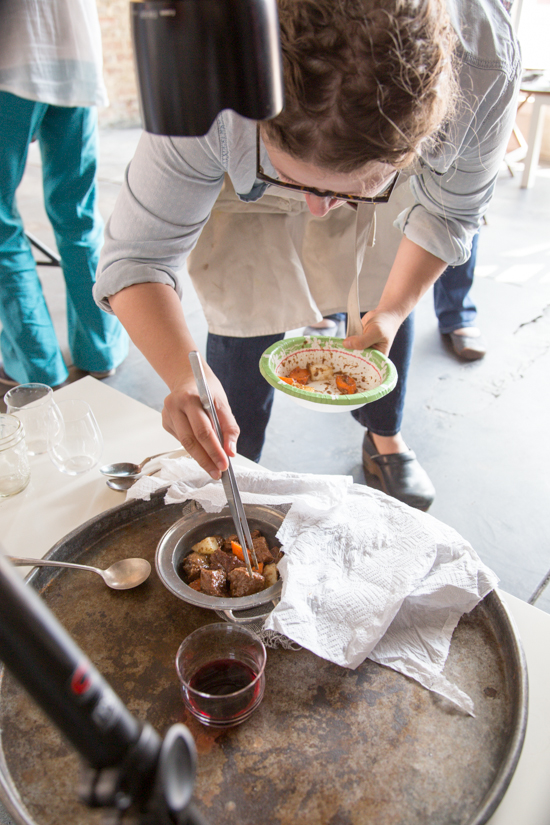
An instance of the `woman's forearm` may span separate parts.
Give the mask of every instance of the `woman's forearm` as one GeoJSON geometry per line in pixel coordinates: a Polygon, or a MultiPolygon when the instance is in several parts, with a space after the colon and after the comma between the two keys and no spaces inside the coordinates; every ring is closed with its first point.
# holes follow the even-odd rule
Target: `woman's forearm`
{"type": "Polygon", "coordinates": [[[182,379],[189,377],[192,373],[187,354],[197,347],[188,329],[178,296],[172,287],[163,284],[151,283],[143,283],[130,286],[109,298],[110,306],[129,334],[131,339],[172,391],[182,379]]]}
{"type": "Polygon", "coordinates": [[[447,264],[443,261],[404,236],[401,241],[385,287],[376,310],[382,312],[391,312],[399,315],[402,321],[408,316],[428,289],[446,269],[447,264]]]}
{"type": "Polygon", "coordinates": [[[367,313],[362,320],[364,334],[347,338],[344,342],[344,346],[355,349],[375,348],[387,355],[400,325],[411,312],[427,290],[445,270],[447,264],[404,236],[399,247],[386,284],[378,305],[375,310],[367,313]]]}

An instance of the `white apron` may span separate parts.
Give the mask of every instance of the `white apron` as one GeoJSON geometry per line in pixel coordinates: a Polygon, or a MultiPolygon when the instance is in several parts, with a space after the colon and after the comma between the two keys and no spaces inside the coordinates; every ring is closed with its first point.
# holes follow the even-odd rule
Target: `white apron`
{"type": "Polygon", "coordinates": [[[219,335],[248,337],[280,333],[316,322],[326,315],[347,310],[349,291],[359,272],[359,303],[363,312],[376,308],[403,234],[392,224],[399,213],[413,203],[408,181],[394,189],[389,203],[377,205],[375,243],[371,248],[373,207],[367,204],[345,204],[321,218],[312,216],[302,194],[270,187],[262,198],[252,203],[239,200],[228,176],[208,221],[188,261],[188,270],[205,313],[209,331],[219,335]]]}

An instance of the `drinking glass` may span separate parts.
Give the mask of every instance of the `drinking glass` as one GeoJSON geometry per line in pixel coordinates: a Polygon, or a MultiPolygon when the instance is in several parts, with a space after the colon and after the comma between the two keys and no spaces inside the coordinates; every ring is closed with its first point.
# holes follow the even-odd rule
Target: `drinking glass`
{"type": "Polygon", "coordinates": [[[176,669],[181,683],[184,703],[190,712],[204,725],[217,728],[225,728],[237,725],[247,720],[259,705],[264,695],[266,652],[264,645],[256,635],[246,628],[226,623],[213,623],[197,629],[183,640],[176,657],[176,669]]]}
{"type": "Polygon", "coordinates": [[[10,414],[0,414],[0,498],[6,498],[23,490],[28,484],[30,477],[30,469],[24,435],[23,425],[18,418],[10,414]]]}
{"type": "Polygon", "coordinates": [[[7,412],[16,416],[23,424],[28,455],[39,455],[47,452],[61,432],[61,422],[59,412],[53,396],[52,388],[47,385],[38,383],[30,383],[16,386],[8,391],[4,396],[7,412]]]}
{"type": "Polygon", "coordinates": [[[63,400],[58,402],[58,406],[62,423],[61,433],[49,450],[49,455],[53,463],[60,471],[70,475],[77,475],[85,472],[97,465],[101,456],[103,445],[102,436],[92,410],[87,402],[80,400],[63,400]]]}

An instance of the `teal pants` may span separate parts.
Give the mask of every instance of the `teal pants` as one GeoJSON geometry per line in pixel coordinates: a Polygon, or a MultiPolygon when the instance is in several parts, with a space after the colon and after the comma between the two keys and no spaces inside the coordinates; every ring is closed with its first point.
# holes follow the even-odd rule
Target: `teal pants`
{"type": "Polygon", "coordinates": [[[16,205],[15,194],[24,173],[30,142],[35,138],[39,141],[42,160],[43,188],[46,212],[53,228],[65,280],[69,345],[73,364],[84,371],[106,371],[119,365],[128,353],[128,337],[117,319],[101,310],[94,302],[92,292],[103,235],[103,224],[97,205],[96,177],[97,167],[97,113],[94,107],[60,107],[26,100],[5,92],[0,92],[0,320],[1,324],[0,349],[5,372],[20,383],[39,382],[55,386],[67,379],[68,371],[59,346],[29,243],[16,205]]]}

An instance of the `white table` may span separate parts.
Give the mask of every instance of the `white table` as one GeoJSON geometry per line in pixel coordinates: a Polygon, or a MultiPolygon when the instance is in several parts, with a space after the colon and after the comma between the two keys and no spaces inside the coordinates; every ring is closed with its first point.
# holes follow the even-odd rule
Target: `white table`
{"type": "MultiPolygon", "coordinates": [[[[87,520],[125,501],[125,494],[110,490],[96,469],[76,477],[66,476],[59,472],[45,455],[31,458],[31,482],[25,491],[0,503],[0,539],[7,554],[17,556],[43,556],[59,540],[87,520]]],[[[526,738],[519,764],[504,799],[490,821],[490,825],[547,825],[550,821],[550,715],[548,699],[550,680],[550,615],[543,612],[508,594],[500,592],[515,619],[524,646],[529,672],[529,714],[526,738]]],[[[165,450],[178,449],[179,443],[162,429],[160,414],[94,379],[87,377],[55,392],[57,398],[82,398],[91,404],[105,441],[102,463],[117,461],[140,461],[147,456],[165,450]]]]}

